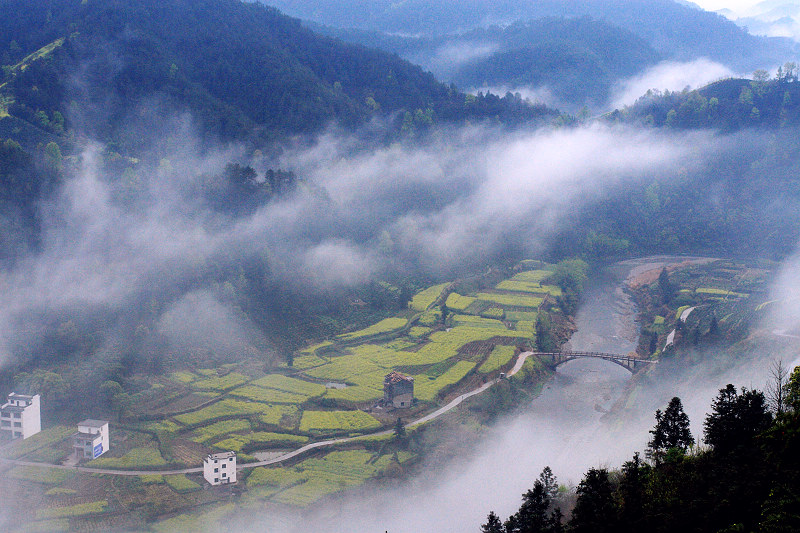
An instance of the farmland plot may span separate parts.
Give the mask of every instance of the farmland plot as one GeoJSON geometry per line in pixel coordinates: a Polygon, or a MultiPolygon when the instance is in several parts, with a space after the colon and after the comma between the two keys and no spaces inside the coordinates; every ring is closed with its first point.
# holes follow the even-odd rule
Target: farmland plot
{"type": "Polygon", "coordinates": [[[355,411],[304,411],[300,425],[300,430],[305,432],[314,431],[365,431],[380,428],[380,422],[369,414],[357,410],[355,411]]]}

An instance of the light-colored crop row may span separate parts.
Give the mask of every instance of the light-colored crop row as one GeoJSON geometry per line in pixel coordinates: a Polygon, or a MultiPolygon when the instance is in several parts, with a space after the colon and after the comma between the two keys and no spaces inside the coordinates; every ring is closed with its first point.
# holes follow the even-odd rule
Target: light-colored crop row
{"type": "Polygon", "coordinates": [[[487,318],[471,315],[454,315],[452,320],[455,325],[459,325],[471,327],[506,329],[504,324],[499,320],[491,318],[487,318]]]}
{"type": "Polygon", "coordinates": [[[301,404],[310,398],[306,395],[287,392],[274,389],[269,389],[253,386],[245,386],[233,390],[230,394],[236,397],[243,398],[259,402],[269,403],[296,404],[301,404]]]}
{"type": "Polygon", "coordinates": [[[496,370],[507,364],[513,357],[516,351],[515,347],[509,346],[497,345],[484,362],[478,369],[478,372],[483,373],[488,373],[496,370]]]}
{"type": "Polygon", "coordinates": [[[224,399],[197,411],[175,416],[176,420],[186,425],[198,425],[218,418],[259,414],[265,416],[268,423],[277,423],[283,415],[292,415],[297,412],[297,407],[293,406],[268,404],[230,399],[224,399]]]}
{"type": "Polygon", "coordinates": [[[156,447],[138,447],[132,449],[119,458],[109,457],[100,457],[89,462],[88,465],[92,467],[105,468],[117,468],[121,469],[139,467],[161,466],[167,464],[156,447]]]}
{"type": "Polygon", "coordinates": [[[698,288],[694,291],[699,294],[706,294],[718,296],[734,297],[739,298],[745,298],[749,296],[749,294],[736,292],[713,288],[698,288]]]}
{"type": "Polygon", "coordinates": [[[349,333],[339,335],[336,337],[345,340],[352,340],[360,338],[367,337],[384,333],[388,333],[400,329],[406,325],[408,321],[406,319],[397,317],[389,317],[361,330],[349,333]]]}
{"type": "Polygon", "coordinates": [[[223,391],[228,390],[247,382],[249,378],[241,374],[233,372],[221,377],[212,377],[193,382],[189,385],[193,388],[201,390],[208,390],[223,391]]]}
{"type": "Polygon", "coordinates": [[[430,287],[414,295],[410,303],[411,308],[416,311],[423,311],[427,309],[438,299],[442,292],[448,285],[448,282],[430,287]]]}
{"type": "Polygon", "coordinates": [[[463,296],[455,292],[451,292],[448,296],[446,303],[447,308],[450,309],[462,311],[466,310],[477,298],[467,296],[463,296]]]}
{"type": "Polygon", "coordinates": [[[513,281],[519,281],[528,282],[539,283],[545,279],[553,274],[553,272],[548,270],[527,270],[529,271],[524,271],[517,274],[510,279],[513,281]]]}
{"type": "Polygon", "coordinates": [[[226,420],[218,422],[199,428],[195,431],[195,436],[190,440],[200,443],[204,443],[215,438],[233,433],[239,431],[249,430],[251,426],[249,421],[245,419],[235,419],[231,420],[226,420]]]}
{"type": "Polygon", "coordinates": [[[300,431],[365,431],[380,428],[380,422],[370,415],[361,411],[355,410],[353,411],[304,411],[300,424],[300,431]]]}
{"type": "Polygon", "coordinates": [[[243,435],[237,434],[216,443],[214,447],[223,450],[229,450],[237,452],[241,452],[244,446],[251,444],[267,447],[285,446],[289,445],[294,446],[303,444],[308,441],[308,437],[298,435],[268,432],[256,432],[243,435]]]}
{"type": "Polygon", "coordinates": [[[477,295],[480,300],[491,302],[506,306],[534,308],[538,308],[543,303],[543,298],[522,294],[502,294],[482,292],[477,295]]]}
{"type": "Polygon", "coordinates": [[[108,508],[108,504],[107,500],[102,500],[93,502],[78,504],[71,506],[40,509],[36,511],[36,519],[43,519],[65,518],[83,516],[93,514],[98,514],[106,512],[108,508]]]}
{"type": "Polygon", "coordinates": [[[452,367],[438,377],[432,380],[428,379],[427,376],[415,376],[414,392],[414,396],[419,399],[425,401],[430,401],[434,400],[439,391],[458,382],[462,379],[475,367],[475,363],[467,361],[459,361],[452,367]]]}

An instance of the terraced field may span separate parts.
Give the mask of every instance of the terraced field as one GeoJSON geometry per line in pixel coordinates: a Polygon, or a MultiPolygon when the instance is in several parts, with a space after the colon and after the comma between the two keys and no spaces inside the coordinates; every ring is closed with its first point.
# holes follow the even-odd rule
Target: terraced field
{"type": "MultiPolygon", "coordinates": [[[[173,372],[153,383],[152,389],[141,394],[142,401],[157,403],[138,406],[139,422],[131,422],[125,430],[126,445],[88,464],[115,469],[145,469],[181,463],[195,468],[204,454],[214,450],[234,450],[245,464],[257,452],[292,449],[335,435],[362,436],[347,445],[366,448],[329,452],[303,461],[290,468],[256,468],[246,478],[245,498],[301,507],[397,467],[411,456],[376,455],[374,451],[392,439],[392,434],[372,435],[376,430],[391,429],[392,417],[364,412],[383,396],[384,376],[395,369],[413,377],[415,397],[422,411],[432,409],[451,399],[468,380],[490,378],[512,359],[519,346],[535,342],[534,326],[539,308],[558,294],[556,288],[540,285],[550,274],[548,270],[520,271],[508,279],[450,293],[442,306],[441,299],[453,285],[441,283],[416,293],[407,310],[362,329],[311,344],[295,353],[291,366],[282,364],[270,369],[244,363],[173,372]]],[[[22,445],[6,449],[6,454],[55,461],[62,459],[71,426],[46,431],[22,445]]],[[[140,486],[156,494],[173,493],[184,499],[200,493],[197,477],[181,475],[140,477],[140,486]]],[[[75,490],[69,485],[74,474],[58,470],[37,470],[17,467],[8,474],[66,495],[75,490]]],[[[42,513],[41,520],[63,519],[74,514],[110,513],[102,501],[88,501],[84,507],[42,513]]]]}

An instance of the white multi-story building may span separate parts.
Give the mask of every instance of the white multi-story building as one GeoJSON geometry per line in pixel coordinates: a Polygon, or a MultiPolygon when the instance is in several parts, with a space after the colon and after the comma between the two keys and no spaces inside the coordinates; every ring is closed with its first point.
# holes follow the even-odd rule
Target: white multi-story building
{"type": "Polygon", "coordinates": [[[40,395],[24,395],[12,393],[8,397],[8,401],[0,407],[0,430],[7,436],[13,439],[20,438],[25,439],[41,431],[40,402],[40,395]]]}
{"type": "Polygon", "coordinates": [[[85,459],[94,459],[100,456],[109,450],[110,446],[109,429],[109,422],[98,420],[88,419],[78,423],[78,433],[73,435],[73,445],[77,457],[85,459]]]}
{"type": "Polygon", "coordinates": [[[203,463],[203,468],[204,478],[212,485],[233,484],[237,482],[236,459],[236,453],[232,451],[227,452],[214,453],[207,456],[203,463]]]}

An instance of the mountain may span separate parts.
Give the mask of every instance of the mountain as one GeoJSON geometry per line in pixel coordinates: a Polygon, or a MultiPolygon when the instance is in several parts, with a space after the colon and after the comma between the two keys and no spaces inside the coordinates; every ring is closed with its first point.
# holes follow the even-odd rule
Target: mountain
{"type": "Polygon", "coordinates": [[[796,64],[787,64],[773,80],[762,75],[757,79],[728,79],[715,82],[697,90],[669,93],[650,92],[629,108],[611,113],[606,117],[614,120],[683,129],[702,128],[711,128],[727,131],[755,128],[777,129],[800,125],[800,86],[796,64]]]}
{"type": "Polygon", "coordinates": [[[705,57],[724,63],[734,69],[747,71],[781,63],[798,55],[797,44],[788,39],[758,37],[751,35],[722,16],[668,0],[543,0],[535,2],[468,0],[457,2],[450,0],[408,0],[401,2],[382,0],[371,2],[356,0],[337,0],[321,3],[305,0],[270,0],[273,4],[292,15],[318,23],[339,27],[352,27],[395,33],[437,35],[463,32],[493,24],[505,24],[550,16],[571,17],[588,16],[608,22],[634,33],[649,43],[655,50],[666,58],[684,60],[705,57]]]}
{"type": "Polygon", "coordinates": [[[661,56],[640,37],[606,22],[584,17],[573,18],[545,17],[527,22],[516,22],[507,26],[489,26],[454,35],[424,37],[390,34],[373,31],[334,28],[326,26],[312,26],[322,32],[348,41],[391,51],[430,70],[438,77],[465,89],[514,89],[532,87],[544,87],[558,96],[559,104],[579,108],[586,104],[604,104],[612,85],[621,78],[631,76],[660,60],[661,56]]]}
{"type": "Polygon", "coordinates": [[[373,118],[431,109],[431,115],[443,121],[512,115],[518,121],[542,116],[542,110],[511,101],[482,102],[467,108],[464,95],[437,81],[431,74],[389,53],[350,44],[316,34],[272,7],[235,0],[112,0],[101,2],[74,0],[0,0],[0,43],[6,43],[0,54],[4,74],[0,86],[5,109],[12,115],[55,133],[77,126],[86,135],[135,146],[136,134],[127,132],[129,122],[143,115],[156,122],[168,111],[190,111],[203,129],[224,138],[243,138],[256,132],[264,137],[316,131],[331,122],[353,127],[373,118]]]}

